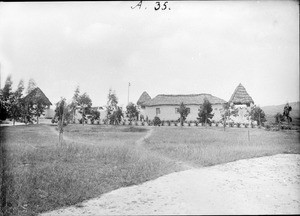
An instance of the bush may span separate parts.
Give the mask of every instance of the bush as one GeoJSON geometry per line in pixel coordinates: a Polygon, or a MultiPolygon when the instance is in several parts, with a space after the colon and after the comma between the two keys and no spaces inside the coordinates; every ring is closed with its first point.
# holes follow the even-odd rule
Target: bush
{"type": "Polygon", "coordinates": [[[175,120],[174,125],[177,126],[177,122],[175,120]]]}
{"type": "Polygon", "coordinates": [[[189,126],[191,126],[191,122],[189,120],[188,125],[189,126]]]}
{"type": "Polygon", "coordinates": [[[245,128],[248,128],[249,124],[247,123],[245,123],[245,128]]]}
{"type": "Polygon", "coordinates": [[[143,120],[141,124],[143,127],[145,124],[143,120]]]}
{"type": "Polygon", "coordinates": [[[170,126],[171,124],[171,122],[169,121],[167,121],[167,125],[170,126]]]}
{"type": "Polygon", "coordinates": [[[241,123],[237,123],[237,127],[240,128],[241,127],[241,123]]]}
{"type": "Polygon", "coordinates": [[[138,126],[138,121],[137,122],[136,120],[135,125],[138,126]]]}
{"type": "Polygon", "coordinates": [[[232,122],[230,122],[229,125],[230,127],[234,127],[234,123],[232,122]]]}
{"type": "Polygon", "coordinates": [[[163,119],[161,122],[161,126],[164,126],[165,121],[163,119]]]}
{"type": "Polygon", "coordinates": [[[154,126],[160,126],[161,122],[160,118],[156,116],[153,121],[154,126]]]}
{"type": "Polygon", "coordinates": [[[219,124],[219,122],[216,122],[215,125],[217,128],[219,124]]]}
{"type": "Polygon", "coordinates": [[[198,126],[199,122],[197,121],[195,121],[195,126],[198,126]]]}

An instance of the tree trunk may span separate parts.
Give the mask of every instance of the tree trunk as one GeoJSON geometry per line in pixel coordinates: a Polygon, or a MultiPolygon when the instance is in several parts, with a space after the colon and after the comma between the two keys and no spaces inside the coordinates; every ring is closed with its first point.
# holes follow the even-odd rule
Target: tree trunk
{"type": "Polygon", "coordinates": [[[180,117],[180,123],[182,127],[183,125],[183,119],[181,115],[180,117]]]}
{"type": "Polygon", "coordinates": [[[39,124],[39,116],[37,116],[37,124],[39,124]]]}
{"type": "Polygon", "coordinates": [[[15,125],[15,119],[13,119],[13,125],[15,125]]]}
{"type": "Polygon", "coordinates": [[[59,123],[59,141],[61,147],[63,143],[63,134],[64,120],[64,111],[61,119],[59,123]]]}
{"type": "Polygon", "coordinates": [[[84,111],[85,111],[83,107],[82,116],[82,123],[84,127],[84,120],[85,122],[84,115],[84,111]]]}

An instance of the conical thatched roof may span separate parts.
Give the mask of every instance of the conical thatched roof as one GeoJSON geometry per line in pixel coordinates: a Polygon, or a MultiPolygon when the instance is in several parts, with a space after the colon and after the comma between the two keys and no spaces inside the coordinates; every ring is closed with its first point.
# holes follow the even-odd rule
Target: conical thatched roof
{"type": "Polygon", "coordinates": [[[254,105],[254,102],[250,95],[247,92],[244,86],[240,83],[235,90],[231,97],[229,101],[229,103],[238,104],[249,104],[253,103],[254,105]]]}
{"type": "Polygon", "coordinates": [[[140,97],[137,102],[137,105],[142,105],[146,102],[150,100],[151,100],[151,98],[147,92],[145,90],[140,97]]]}
{"type": "Polygon", "coordinates": [[[37,100],[41,100],[44,104],[48,106],[52,105],[52,103],[50,101],[38,86],[37,88],[33,89],[30,93],[23,98],[23,100],[28,101],[33,101],[33,102],[37,100]]]}

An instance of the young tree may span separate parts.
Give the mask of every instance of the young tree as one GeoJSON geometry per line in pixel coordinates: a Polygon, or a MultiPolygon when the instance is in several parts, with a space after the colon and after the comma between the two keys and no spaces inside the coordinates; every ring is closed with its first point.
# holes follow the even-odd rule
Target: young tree
{"type": "Polygon", "coordinates": [[[120,123],[123,117],[123,112],[121,107],[117,107],[110,116],[109,120],[110,124],[117,125],[120,123]]]}
{"type": "Polygon", "coordinates": [[[109,121],[110,124],[115,124],[118,119],[117,116],[120,117],[122,112],[122,117],[123,115],[122,110],[121,108],[117,106],[118,102],[118,99],[114,90],[113,92],[112,89],[109,89],[108,99],[106,109],[107,107],[107,112],[106,121],[109,121]]]}
{"type": "Polygon", "coordinates": [[[213,111],[211,103],[209,102],[207,98],[204,98],[204,101],[202,105],[200,105],[200,110],[198,114],[199,118],[197,119],[199,119],[201,123],[205,123],[206,126],[208,122],[210,122],[214,115],[213,113],[212,115],[212,111],[213,111]]]}
{"type": "Polygon", "coordinates": [[[74,92],[74,93],[71,104],[70,103],[70,107],[72,110],[72,120],[74,124],[75,122],[76,112],[78,104],[78,103],[80,96],[80,91],[79,86],[77,86],[74,92]]]}
{"type": "Polygon", "coordinates": [[[82,123],[84,127],[85,118],[86,114],[89,114],[91,109],[92,104],[92,100],[90,98],[87,94],[87,93],[82,94],[84,95],[79,96],[78,101],[78,106],[80,107],[80,111],[79,111],[82,115],[82,123]]]}
{"type": "Polygon", "coordinates": [[[238,115],[238,108],[237,110],[234,106],[234,104],[225,103],[223,106],[222,118],[223,122],[224,132],[226,127],[226,122],[232,118],[230,117],[233,117],[234,115],[234,117],[238,115]]]}
{"type": "Polygon", "coordinates": [[[126,115],[129,119],[131,121],[134,119],[138,118],[138,116],[139,112],[136,105],[132,103],[129,103],[126,107],[126,115]]]}
{"type": "Polygon", "coordinates": [[[180,123],[182,127],[183,125],[183,123],[187,117],[189,113],[189,109],[185,106],[183,102],[180,104],[179,110],[178,108],[178,111],[180,115],[180,123]]]}
{"type": "Polygon", "coordinates": [[[67,99],[63,98],[56,104],[55,113],[54,119],[57,119],[58,120],[59,138],[59,142],[61,146],[63,143],[63,138],[64,126],[67,125],[68,121],[69,116],[70,117],[69,113],[70,115],[71,110],[69,106],[67,105],[66,100],[67,99]]]}
{"type": "Polygon", "coordinates": [[[265,114],[263,110],[258,106],[253,106],[252,110],[251,111],[251,119],[255,121],[257,121],[258,125],[261,126],[261,123],[266,121],[265,114]]]}

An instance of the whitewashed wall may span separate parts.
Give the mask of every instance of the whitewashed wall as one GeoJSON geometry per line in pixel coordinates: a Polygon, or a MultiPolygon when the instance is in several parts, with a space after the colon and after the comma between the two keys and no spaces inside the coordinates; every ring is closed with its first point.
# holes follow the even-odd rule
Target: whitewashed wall
{"type": "MultiPolygon", "coordinates": [[[[145,119],[147,115],[149,120],[153,120],[156,115],[156,109],[156,108],[160,108],[160,114],[157,115],[161,120],[178,120],[180,116],[179,113],[175,113],[175,108],[179,108],[179,106],[171,105],[167,106],[160,106],[146,107],[144,113],[145,119]]],[[[186,107],[190,108],[190,112],[186,120],[188,121],[192,121],[197,120],[198,115],[200,106],[196,105],[187,105],[186,107]]],[[[213,120],[218,121],[220,120],[221,116],[220,110],[223,108],[222,104],[214,104],[216,105],[212,105],[214,115],[213,120]]]]}

